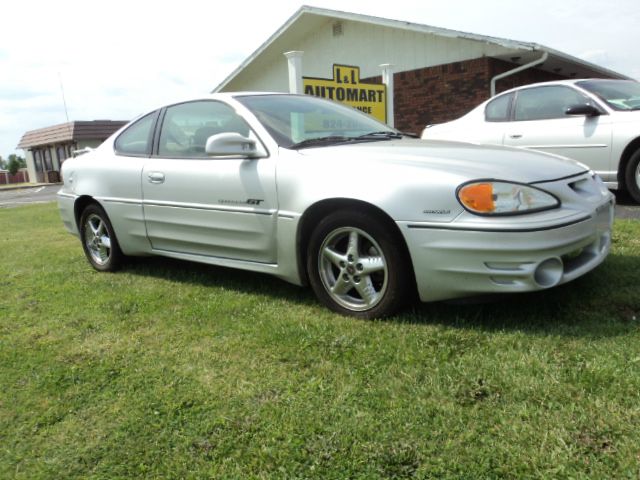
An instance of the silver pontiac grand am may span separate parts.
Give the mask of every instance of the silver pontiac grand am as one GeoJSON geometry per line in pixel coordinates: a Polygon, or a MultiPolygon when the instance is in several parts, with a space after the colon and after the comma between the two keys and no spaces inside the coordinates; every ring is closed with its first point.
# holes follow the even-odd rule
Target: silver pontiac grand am
{"type": "Polygon", "coordinates": [[[117,270],[127,256],[157,255],[271,274],[297,285],[310,284],[319,300],[335,312],[365,318],[390,316],[417,294],[423,302],[484,294],[541,290],[573,280],[600,265],[610,250],[614,199],[598,176],[581,164],[556,156],[521,149],[413,139],[351,108],[314,97],[283,94],[237,93],[217,94],[159,108],[134,120],[93,151],[63,162],[64,184],[57,197],[65,228],[80,238],[88,262],[99,271],[117,270]]]}

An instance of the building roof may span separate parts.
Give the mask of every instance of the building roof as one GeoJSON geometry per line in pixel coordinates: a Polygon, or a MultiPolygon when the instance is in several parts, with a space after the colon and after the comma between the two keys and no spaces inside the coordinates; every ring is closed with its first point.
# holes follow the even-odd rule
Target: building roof
{"type": "Polygon", "coordinates": [[[213,92],[221,91],[244,70],[270,48],[283,48],[282,53],[290,48],[285,45],[294,43],[318,26],[330,19],[358,22],[383,27],[485,43],[505,48],[505,54],[494,57],[520,65],[529,63],[541,57],[545,52],[549,54],[544,65],[535,67],[556,73],[560,70],[569,75],[577,77],[599,77],[631,79],[624,75],[539,44],[481,35],[409,22],[315,7],[304,5],[256,50],[213,90],[213,92]]]}
{"type": "Polygon", "coordinates": [[[124,121],[102,120],[96,120],[92,121],[75,121],[25,132],[16,148],[25,149],[41,146],[58,144],[81,140],[104,140],[128,122],[124,121]]]}

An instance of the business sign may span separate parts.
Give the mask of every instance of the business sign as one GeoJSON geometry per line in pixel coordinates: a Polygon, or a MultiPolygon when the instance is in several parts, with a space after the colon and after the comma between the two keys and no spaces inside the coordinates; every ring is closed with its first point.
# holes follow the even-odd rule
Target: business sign
{"type": "Polygon", "coordinates": [[[302,77],[304,93],[310,95],[329,99],[344,103],[372,116],[381,121],[386,123],[386,106],[387,98],[385,85],[362,82],[360,81],[360,67],[333,64],[333,79],[309,77],[302,77]]]}

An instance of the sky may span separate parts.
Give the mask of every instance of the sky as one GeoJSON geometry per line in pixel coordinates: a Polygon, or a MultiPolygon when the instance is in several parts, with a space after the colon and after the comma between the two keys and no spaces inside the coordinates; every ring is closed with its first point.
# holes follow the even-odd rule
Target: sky
{"type": "MultiPolygon", "coordinates": [[[[0,156],[24,152],[14,150],[25,131],[75,120],[127,120],[166,103],[211,91],[303,5],[300,1],[280,0],[274,2],[181,0],[177,2],[118,0],[106,2],[63,0],[21,0],[17,2],[3,2],[0,11],[0,156]]],[[[308,0],[307,5],[406,21],[473,33],[541,44],[640,80],[640,10],[636,0],[616,0],[610,3],[599,0],[395,0],[389,3],[355,0],[308,0]]]]}

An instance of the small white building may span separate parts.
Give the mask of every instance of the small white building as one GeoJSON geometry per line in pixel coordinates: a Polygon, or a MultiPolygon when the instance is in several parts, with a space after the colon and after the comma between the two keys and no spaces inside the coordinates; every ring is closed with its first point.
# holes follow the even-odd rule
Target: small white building
{"type": "Polygon", "coordinates": [[[94,148],[98,146],[112,134],[128,122],[125,121],[97,120],[93,121],[74,121],[58,125],[43,128],[26,132],[21,139],[17,147],[24,150],[30,183],[50,182],[50,183],[60,182],[60,168],[65,159],[72,156],[73,151],[89,147],[94,148]]]}

